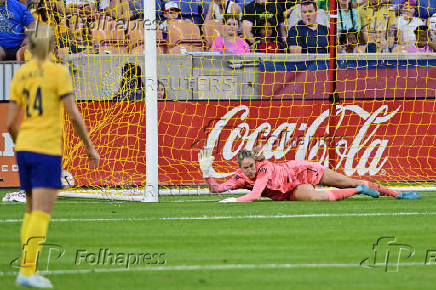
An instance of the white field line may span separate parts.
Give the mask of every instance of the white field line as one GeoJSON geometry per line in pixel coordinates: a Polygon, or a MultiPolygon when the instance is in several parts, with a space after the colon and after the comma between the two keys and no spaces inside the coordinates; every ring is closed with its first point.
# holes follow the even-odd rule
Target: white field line
{"type": "MultiPolygon", "coordinates": [[[[102,204],[106,203],[111,204],[124,204],[129,201],[108,200],[85,201],[84,200],[80,201],[64,200],[59,200],[54,204],[102,204]]],[[[179,203],[200,202],[216,202],[220,200],[221,199],[199,199],[197,200],[181,200],[165,201],[161,201],[159,202],[168,203],[179,203]]],[[[25,203],[17,202],[0,202],[0,205],[21,205],[25,203]]]]}
{"type": "MultiPolygon", "coordinates": [[[[360,268],[358,267],[366,268],[370,268],[361,266],[358,264],[347,264],[342,264],[232,264],[210,265],[189,265],[167,266],[129,267],[131,268],[103,268],[81,269],[70,269],[56,270],[40,271],[41,274],[46,275],[78,274],[95,273],[128,272],[131,271],[185,271],[208,270],[223,270],[246,269],[279,269],[302,268],[360,268]]],[[[411,262],[407,263],[399,263],[398,267],[409,266],[425,266],[436,265],[436,264],[414,263],[411,262]]],[[[0,272],[0,276],[13,276],[18,274],[14,271],[8,272],[0,272]]],[[[374,266],[383,268],[387,265],[379,263],[374,266]]]]}
{"type": "MultiPolygon", "coordinates": [[[[257,215],[223,216],[208,216],[174,217],[155,217],[133,218],[69,218],[51,219],[51,222],[112,222],[120,221],[124,222],[131,221],[167,221],[190,220],[219,220],[242,219],[281,219],[304,218],[317,218],[340,217],[361,217],[384,216],[400,216],[425,215],[429,216],[436,215],[436,212],[384,212],[379,213],[332,213],[304,214],[282,215],[257,215]]],[[[22,219],[1,219],[0,224],[9,223],[18,223],[22,222],[22,219]]]]}

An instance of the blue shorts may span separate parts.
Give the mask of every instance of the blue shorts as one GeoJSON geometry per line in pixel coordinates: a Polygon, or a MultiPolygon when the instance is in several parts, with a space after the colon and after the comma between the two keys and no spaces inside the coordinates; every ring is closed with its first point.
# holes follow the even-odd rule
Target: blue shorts
{"type": "Polygon", "coordinates": [[[29,191],[34,188],[40,188],[42,187],[59,189],[63,188],[61,181],[62,161],[60,156],[44,154],[26,151],[19,151],[16,152],[20,181],[20,188],[23,190],[29,191]]]}

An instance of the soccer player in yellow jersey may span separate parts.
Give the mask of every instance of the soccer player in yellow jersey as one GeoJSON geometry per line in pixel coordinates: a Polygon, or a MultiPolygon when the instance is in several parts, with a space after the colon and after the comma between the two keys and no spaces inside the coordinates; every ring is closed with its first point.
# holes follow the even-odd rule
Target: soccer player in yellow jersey
{"type": "Polygon", "coordinates": [[[54,43],[53,31],[48,24],[40,24],[27,34],[27,41],[31,52],[33,56],[32,60],[23,65],[15,74],[11,84],[8,123],[8,129],[16,145],[17,162],[19,170],[21,189],[26,191],[27,204],[21,230],[21,242],[23,250],[20,271],[16,281],[18,285],[27,287],[52,288],[50,281],[36,273],[38,255],[42,248],[42,244],[45,240],[51,212],[57,196],[57,191],[62,188],[61,180],[61,146],[64,109],[66,111],[75,130],[85,145],[91,167],[97,167],[99,159],[99,155],[91,142],[83,119],[76,105],[74,98],[71,78],[66,67],[50,62],[49,53],[54,43]]]}

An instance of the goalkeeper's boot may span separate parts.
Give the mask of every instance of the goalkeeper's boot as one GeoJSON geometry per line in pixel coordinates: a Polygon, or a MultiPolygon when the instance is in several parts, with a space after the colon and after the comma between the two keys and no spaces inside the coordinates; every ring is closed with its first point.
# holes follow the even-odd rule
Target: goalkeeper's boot
{"type": "Polygon", "coordinates": [[[362,184],[356,187],[359,193],[370,196],[374,198],[378,198],[380,195],[379,191],[375,189],[371,188],[367,185],[366,184],[362,184]]]}
{"type": "Polygon", "coordinates": [[[396,199],[420,199],[421,197],[421,195],[417,192],[411,191],[407,191],[409,192],[400,192],[396,199]]]}
{"type": "Polygon", "coordinates": [[[53,287],[50,281],[46,278],[42,276],[37,273],[30,276],[25,276],[20,273],[19,273],[16,280],[16,284],[19,286],[26,287],[32,288],[30,287],[39,288],[53,288],[53,287]]]}

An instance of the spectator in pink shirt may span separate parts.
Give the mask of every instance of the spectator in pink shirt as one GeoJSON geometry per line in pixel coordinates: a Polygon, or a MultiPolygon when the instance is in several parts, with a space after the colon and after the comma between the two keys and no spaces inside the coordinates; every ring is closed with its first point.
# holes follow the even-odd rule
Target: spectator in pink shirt
{"type": "Polygon", "coordinates": [[[223,35],[216,37],[210,49],[211,52],[236,53],[249,53],[250,50],[248,45],[243,38],[238,37],[239,17],[238,15],[229,14],[224,16],[224,23],[225,25],[223,35]]]}
{"type": "Polygon", "coordinates": [[[257,200],[262,196],[278,201],[337,201],[359,193],[374,197],[385,196],[390,196],[400,199],[416,199],[420,198],[419,193],[413,192],[405,192],[401,193],[378,184],[373,183],[350,178],[329,169],[316,162],[300,161],[290,161],[282,163],[274,163],[267,161],[261,154],[259,157],[260,146],[257,146],[252,152],[244,149],[238,152],[238,160],[239,168],[233,176],[225,183],[216,184],[210,174],[214,158],[211,154],[211,150],[204,150],[199,153],[199,162],[202,173],[211,192],[217,193],[240,188],[244,188],[250,190],[250,192],[238,198],[227,198],[220,202],[249,202],[257,200]],[[321,185],[339,188],[341,189],[329,189],[321,191],[315,191],[314,185],[321,185]]]}

